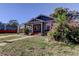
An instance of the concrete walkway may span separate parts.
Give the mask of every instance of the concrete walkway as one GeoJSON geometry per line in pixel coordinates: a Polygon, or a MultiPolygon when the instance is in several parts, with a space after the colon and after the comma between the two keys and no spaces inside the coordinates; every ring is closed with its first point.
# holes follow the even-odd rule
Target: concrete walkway
{"type": "Polygon", "coordinates": [[[28,38],[35,37],[33,36],[24,36],[26,37],[18,38],[18,39],[6,40],[5,42],[1,43],[0,42],[0,46],[4,46],[9,43],[6,42],[11,42],[19,40],[22,40],[28,38]]]}
{"type": "Polygon", "coordinates": [[[22,35],[14,34],[13,35],[1,36],[0,37],[0,38],[4,38],[14,36],[20,36],[22,35]]]}
{"type": "Polygon", "coordinates": [[[24,36],[26,37],[18,38],[18,39],[6,40],[6,41],[10,42],[20,40],[24,40],[22,39],[28,38],[35,37],[33,36],[24,36]]]}
{"type": "Polygon", "coordinates": [[[0,43],[0,46],[4,46],[8,43],[0,43]]]}

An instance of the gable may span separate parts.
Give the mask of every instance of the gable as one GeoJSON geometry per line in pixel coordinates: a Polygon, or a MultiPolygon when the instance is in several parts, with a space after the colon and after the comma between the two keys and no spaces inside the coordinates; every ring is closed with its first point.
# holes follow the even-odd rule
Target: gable
{"type": "Polygon", "coordinates": [[[26,24],[35,23],[33,24],[38,23],[42,22],[47,23],[52,20],[55,20],[52,18],[44,15],[40,15],[36,17],[31,19],[31,20],[26,23],[26,24]]]}
{"type": "Polygon", "coordinates": [[[31,20],[27,23],[34,22],[43,22],[43,20],[39,19],[33,19],[31,20]]]}
{"type": "Polygon", "coordinates": [[[40,16],[36,17],[36,19],[40,19],[44,21],[54,20],[53,19],[53,18],[43,15],[38,15],[40,16]]]}

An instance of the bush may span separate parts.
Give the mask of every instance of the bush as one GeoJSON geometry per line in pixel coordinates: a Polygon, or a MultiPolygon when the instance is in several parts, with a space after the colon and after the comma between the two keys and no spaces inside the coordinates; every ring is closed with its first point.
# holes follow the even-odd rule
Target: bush
{"type": "Polygon", "coordinates": [[[50,31],[46,34],[50,37],[54,36],[53,35],[53,32],[50,31]]]}
{"type": "Polygon", "coordinates": [[[62,24],[64,25],[60,25],[57,30],[57,32],[56,30],[53,34],[54,39],[57,41],[62,41],[66,43],[71,43],[76,44],[74,43],[79,43],[79,27],[74,26],[76,27],[74,28],[75,27],[71,28],[72,27],[66,24],[62,24]]]}
{"type": "Polygon", "coordinates": [[[29,34],[29,29],[27,28],[24,29],[25,34],[29,35],[27,34],[29,34]]]}

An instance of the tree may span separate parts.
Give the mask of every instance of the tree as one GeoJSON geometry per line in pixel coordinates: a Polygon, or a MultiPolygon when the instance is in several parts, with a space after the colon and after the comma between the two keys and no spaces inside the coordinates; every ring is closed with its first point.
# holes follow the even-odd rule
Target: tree
{"type": "Polygon", "coordinates": [[[10,20],[8,24],[8,25],[12,26],[16,26],[19,25],[18,21],[16,20],[10,20]]]}
{"type": "MultiPolygon", "coordinates": [[[[63,34],[65,33],[61,32],[65,30],[63,29],[65,24],[68,22],[68,15],[67,17],[68,12],[68,8],[64,8],[60,7],[58,8],[56,8],[53,14],[50,15],[50,16],[55,18],[56,24],[52,30],[53,31],[51,31],[48,33],[50,37],[52,37],[56,40],[60,40],[62,38],[66,37],[62,35],[65,35],[63,34]],[[57,37],[60,37],[60,39],[59,38],[57,37]],[[61,34],[62,36],[60,36],[61,34]]],[[[67,29],[66,28],[66,30],[67,30],[67,29]]]]}
{"type": "Polygon", "coordinates": [[[0,22],[0,27],[2,24],[2,22],[0,22]]]}
{"type": "Polygon", "coordinates": [[[6,24],[1,22],[0,21],[0,26],[4,26],[6,24]]]}
{"type": "Polygon", "coordinates": [[[58,8],[56,8],[54,13],[49,16],[51,16],[55,18],[57,23],[60,24],[58,23],[63,23],[66,19],[67,21],[68,16],[67,18],[68,8],[64,8],[60,7],[58,8]]]}
{"type": "MultiPolygon", "coordinates": [[[[68,44],[70,44],[79,43],[79,27],[78,22],[77,22],[73,20],[69,19],[68,13],[69,13],[67,9],[63,8],[56,8],[54,14],[50,15],[55,18],[56,18],[56,21],[57,25],[55,27],[54,31],[50,32],[50,33],[54,34],[52,35],[55,40],[58,41],[62,41],[68,44]]],[[[77,16],[77,12],[73,11],[71,14],[74,16],[72,17],[76,17],[77,16]]],[[[71,16],[71,15],[70,14],[70,16],[71,16]]]]}
{"type": "MultiPolygon", "coordinates": [[[[54,26],[54,30],[52,30],[52,34],[56,32],[57,32],[57,30],[59,27],[60,26],[64,24],[66,24],[66,23],[68,20],[68,15],[67,17],[68,9],[69,8],[65,8],[59,7],[60,8],[56,8],[53,14],[50,15],[50,16],[55,18],[56,24],[56,26],[54,26]]],[[[49,33],[49,35],[50,35],[50,34],[49,33]]]]}

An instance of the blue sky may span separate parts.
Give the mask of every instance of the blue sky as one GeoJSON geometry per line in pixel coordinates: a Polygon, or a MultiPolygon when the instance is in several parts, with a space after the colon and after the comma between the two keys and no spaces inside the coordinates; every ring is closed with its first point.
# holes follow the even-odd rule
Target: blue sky
{"type": "Polygon", "coordinates": [[[5,4],[1,3],[3,4],[0,3],[0,21],[6,23],[10,20],[15,19],[16,21],[17,19],[19,23],[23,23],[26,22],[32,18],[37,16],[41,14],[48,15],[49,15],[55,11],[53,10],[57,7],[61,7],[68,8],[71,10],[79,10],[79,4],[75,3],[77,4],[71,3],[70,4],[62,3],[64,4],[60,3],[46,3],[48,4],[44,3],[36,3],[38,4],[34,3],[15,3],[17,4],[13,3],[6,3],[8,4],[4,3],[5,4]]]}

